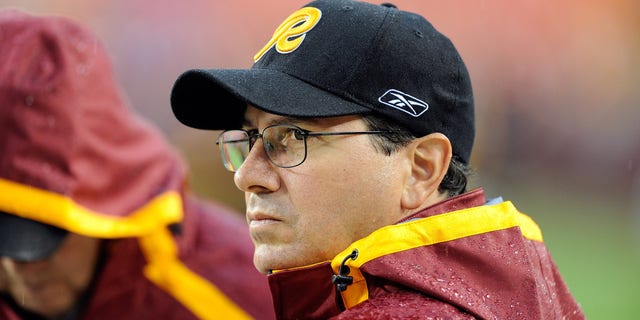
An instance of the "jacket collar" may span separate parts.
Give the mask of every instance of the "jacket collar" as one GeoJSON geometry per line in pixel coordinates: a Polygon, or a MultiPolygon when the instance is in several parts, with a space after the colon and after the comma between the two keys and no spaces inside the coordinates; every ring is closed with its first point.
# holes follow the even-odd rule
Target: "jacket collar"
{"type": "Polygon", "coordinates": [[[468,208],[476,207],[485,204],[486,202],[485,196],[482,188],[477,188],[466,193],[449,198],[430,206],[419,212],[404,218],[397,223],[400,223],[420,218],[428,217],[443,213],[456,211],[468,208]]]}

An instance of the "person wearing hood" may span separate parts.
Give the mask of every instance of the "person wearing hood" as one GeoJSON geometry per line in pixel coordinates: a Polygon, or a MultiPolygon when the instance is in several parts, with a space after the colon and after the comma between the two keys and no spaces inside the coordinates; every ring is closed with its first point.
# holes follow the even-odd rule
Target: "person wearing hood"
{"type": "Polygon", "coordinates": [[[420,15],[399,10],[391,4],[378,5],[350,0],[321,0],[310,3],[288,16],[254,58],[251,69],[193,69],[185,71],[175,82],[171,96],[172,111],[183,124],[199,129],[223,130],[217,141],[225,167],[234,174],[235,185],[245,193],[246,215],[255,248],[254,265],[268,275],[277,319],[583,319],[585,314],[570,293],[546,247],[539,226],[508,201],[487,199],[482,189],[466,190],[474,134],[474,102],[469,74],[453,43],[420,15]]]}
{"type": "Polygon", "coordinates": [[[99,40],[86,28],[67,18],[50,16],[36,16],[14,9],[3,9],[0,15],[0,320],[35,319],[273,319],[273,310],[266,277],[255,270],[252,263],[253,246],[243,219],[223,206],[198,199],[187,190],[186,165],[158,131],[131,110],[115,79],[107,52],[99,40]]]}

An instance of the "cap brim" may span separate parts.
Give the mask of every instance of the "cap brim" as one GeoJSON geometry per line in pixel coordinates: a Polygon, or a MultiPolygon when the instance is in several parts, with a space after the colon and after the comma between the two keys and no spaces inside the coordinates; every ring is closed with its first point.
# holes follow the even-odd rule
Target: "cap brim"
{"type": "Polygon", "coordinates": [[[4,256],[19,261],[31,261],[40,260],[49,257],[61,244],[68,232],[68,231],[52,226],[6,213],[0,211],[0,256],[4,256]]]}
{"type": "Polygon", "coordinates": [[[171,97],[172,110],[179,121],[188,126],[199,129],[220,130],[238,128],[242,126],[244,112],[248,103],[272,114],[294,117],[330,117],[370,113],[369,109],[359,104],[333,94],[327,88],[319,88],[280,71],[254,68],[255,69],[196,69],[187,71],[178,78],[172,90],[171,97]]]}

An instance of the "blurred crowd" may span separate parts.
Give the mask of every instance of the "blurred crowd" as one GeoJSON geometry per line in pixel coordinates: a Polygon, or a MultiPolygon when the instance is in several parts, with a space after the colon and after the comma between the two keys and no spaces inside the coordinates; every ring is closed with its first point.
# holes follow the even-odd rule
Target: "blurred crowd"
{"type": "MultiPolygon", "coordinates": [[[[640,116],[640,36],[640,3],[634,0],[554,1],[460,2],[398,0],[393,2],[401,8],[421,12],[455,41],[470,69],[476,98],[478,129],[476,150],[472,164],[483,172],[508,178],[512,172],[534,172],[565,179],[601,192],[630,193],[633,175],[640,176],[640,129],[636,123],[640,116]]],[[[186,130],[170,115],[169,93],[176,76],[185,69],[196,66],[248,67],[259,43],[270,36],[271,26],[277,25],[286,13],[305,3],[295,1],[259,2],[244,0],[197,0],[186,3],[167,1],[88,1],[76,0],[46,1],[0,0],[0,7],[12,6],[35,12],[67,15],[85,23],[104,39],[113,56],[116,72],[136,108],[156,123],[173,139],[180,139],[182,149],[191,144],[195,150],[212,147],[213,138],[186,130]]],[[[229,175],[220,180],[225,186],[195,179],[196,187],[215,190],[212,194],[224,194],[231,184],[229,175]]],[[[222,169],[209,166],[194,168],[204,176],[223,173],[222,169]]]]}

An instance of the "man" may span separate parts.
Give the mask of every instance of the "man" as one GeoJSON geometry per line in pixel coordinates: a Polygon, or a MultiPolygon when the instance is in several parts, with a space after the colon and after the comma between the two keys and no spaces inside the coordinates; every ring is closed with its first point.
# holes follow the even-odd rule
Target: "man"
{"type": "Polygon", "coordinates": [[[247,219],[255,247],[254,265],[268,275],[277,317],[285,319],[401,319],[577,319],[585,317],[560,276],[546,248],[537,225],[508,202],[487,202],[481,188],[466,192],[467,171],[474,137],[474,109],[470,80],[464,64],[451,42],[420,16],[399,10],[390,4],[379,6],[362,2],[321,0],[311,3],[290,15],[276,30],[272,38],[255,56],[250,70],[189,70],[178,78],[170,96],[174,113],[182,123],[199,129],[224,129],[217,140],[226,168],[235,173],[235,183],[245,194],[247,219]]]}
{"type": "Polygon", "coordinates": [[[243,220],[227,209],[197,199],[186,190],[186,167],[158,131],[132,113],[115,81],[107,54],[95,36],[81,26],[64,18],[32,16],[15,10],[0,10],[0,319],[217,319],[274,318],[266,277],[255,270],[251,262],[253,247],[243,220]]]}

